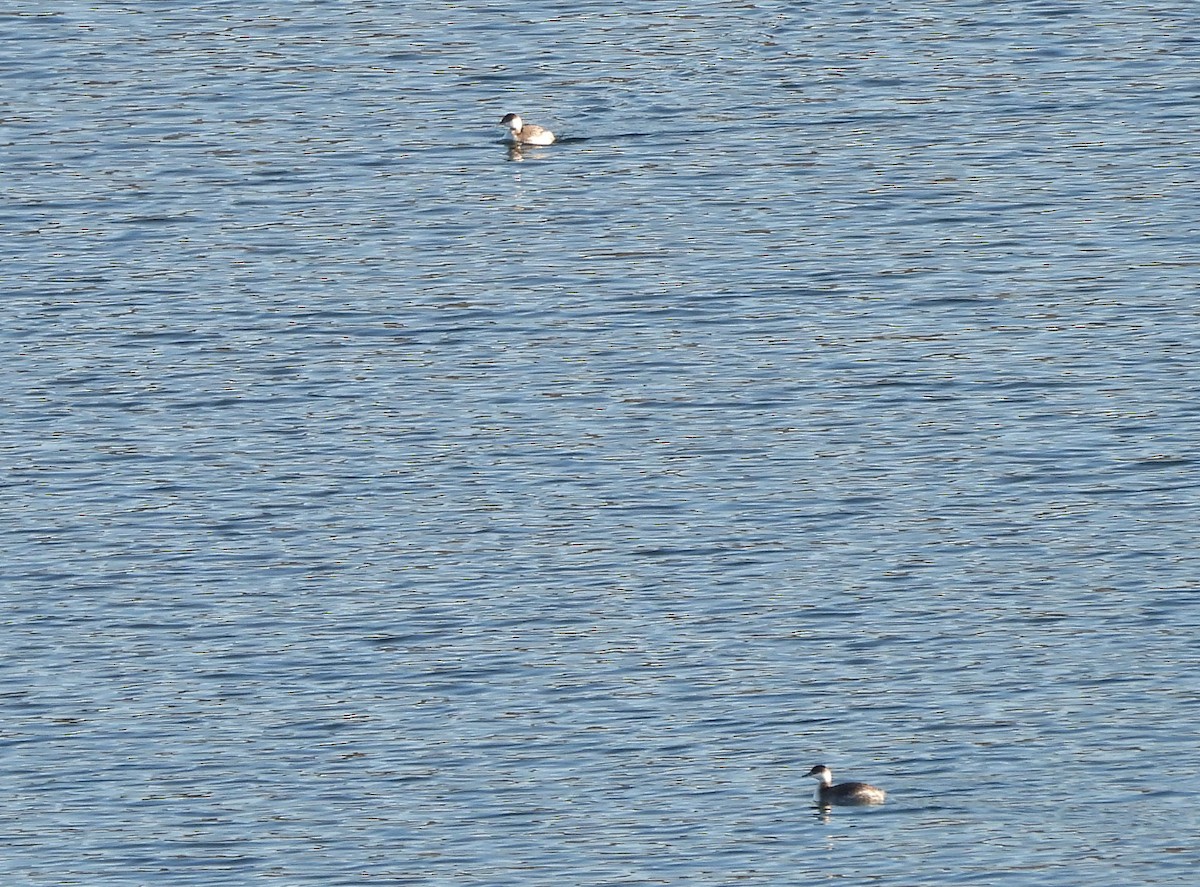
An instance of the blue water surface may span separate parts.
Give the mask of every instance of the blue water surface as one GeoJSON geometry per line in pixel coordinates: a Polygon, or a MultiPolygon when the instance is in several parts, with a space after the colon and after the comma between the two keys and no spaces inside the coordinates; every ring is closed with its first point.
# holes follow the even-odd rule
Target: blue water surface
{"type": "Polygon", "coordinates": [[[4,323],[0,327],[1,876],[5,885],[706,885],[803,883],[1193,885],[1199,853],[1196,665],[1200,664],[1198,245],[1197,11],[1188,3],[752,3],[251,3],[9,5],[0,15],[4,323]],[[817,810],[811,764],[888,788],[884,808],[817,810]],[[557,131],[557,145],[515,151],[497,122],[510,110],[557,131]]]}

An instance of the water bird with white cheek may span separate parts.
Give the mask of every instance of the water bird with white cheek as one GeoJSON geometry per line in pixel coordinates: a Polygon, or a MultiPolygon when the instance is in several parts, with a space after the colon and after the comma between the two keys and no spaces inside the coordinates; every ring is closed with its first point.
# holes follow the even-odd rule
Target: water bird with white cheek
{"type": "Polygon", "coordinates": [[[552,144],[555,140],[554,132],[537,125],[524,123],[521,117],[514,113],[509,113],[501,121],[501,125],[508,127],[511,131],[513,143],[519,145],[525,145],[544,146],[552,144]]]}
{"type": "Polygon", "coordinates": [[[858,782],[850,782],[834,785],[831,771],[824,765],[816,765],[805,775],[819,779],[816,800],[822,806],[835,805],[875,805],[884,803],[886,792],[869,784],[858,782]]]}

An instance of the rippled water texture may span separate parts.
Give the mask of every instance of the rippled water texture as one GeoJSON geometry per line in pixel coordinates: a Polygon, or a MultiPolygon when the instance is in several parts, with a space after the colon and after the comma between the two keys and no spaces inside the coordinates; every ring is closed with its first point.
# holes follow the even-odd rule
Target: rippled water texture
{"type": "Polygon", "coordinates": [[[1195,883],[1198,822],[1197,291],[1197,10],[1185,3],[435,3],[252,3],[7,5],[0,15],[0,135],[4,188],[0,404],[2,664],[0,668],[0,874],[5,885],[193,884],[700,885],[815,883],[1110,885],[1195,883]],[[882,809],[815,809],[812,764],[888,789],[882,809]],[[511,152],[498,122],[510,110],[560,133],[556,146],[511,152]]]}

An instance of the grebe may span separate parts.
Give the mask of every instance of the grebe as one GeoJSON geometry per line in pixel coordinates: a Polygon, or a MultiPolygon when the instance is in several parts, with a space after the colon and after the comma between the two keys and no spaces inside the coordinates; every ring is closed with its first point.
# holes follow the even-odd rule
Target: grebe
{"type": "Polygon", "coordinates": [[[816,799],[820,805],[867,805],[882,804],[887,796],[885,791],[865,783],[851,782],[833,785],[832,772],[824,765],[816,765],[805,775],[817,778],[819,782],[816,799]]]}
{"type": "Polygon", "coordinates": [[[549,130],[533,124],[524,124],[521,117],[514,113],[509,113],[501,121],[501,125],[507,126],[511,130],[514,143],[540,146],[551,145],[555,140],[555,135],[549,130]]]}

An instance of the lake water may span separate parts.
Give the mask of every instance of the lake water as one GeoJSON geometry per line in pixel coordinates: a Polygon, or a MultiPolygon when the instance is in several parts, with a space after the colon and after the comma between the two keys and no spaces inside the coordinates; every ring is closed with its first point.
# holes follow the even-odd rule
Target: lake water
{"type": "Polygon", "coordinates": [[[1200,610],[1198,92],[1200,14],[1192,3],[522,3],[8,4],[0,17],[4,324],[0,328],[0,466],[3,470],[0,870],[5,885],[359,885],[1194,884],[1200,856],[1200,610]],[[816,762],[890,790],[882,809],[817,811],[807,769],[816,762]],[[509,110],[559,131],[558,145],[512,153],[497,122],[509,110]]]}

